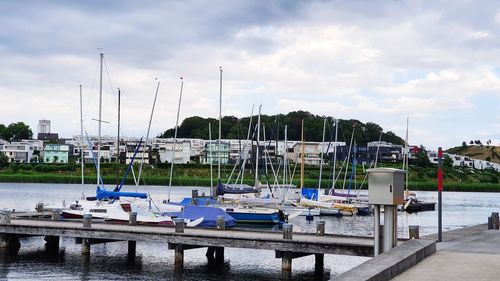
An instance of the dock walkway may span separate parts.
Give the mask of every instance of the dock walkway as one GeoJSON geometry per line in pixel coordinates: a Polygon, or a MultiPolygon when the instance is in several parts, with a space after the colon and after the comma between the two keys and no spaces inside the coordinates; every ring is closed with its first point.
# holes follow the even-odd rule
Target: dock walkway
{"type": "Polygon", "coordinates": [[[73,237],[81,240],[82,246],[82,255],[89,255],[92,244],[120,241],[129,241],[129,255],[135,256],[136,241],[168,243],[168,249],[175,250],[175,268],[183,268],[184,251],[196,248],[207,247],[207,257],[216,261],[224,260],[224,247],[257,249],[264,250],[274,250],[277,258],[282,258],[282,272],[290,272],[292,259],[314,254],[316,262],[315,268],[322,271],[324,254],[331,254],[365,256],[369,257],[373,255],[373,238],[369,237],[341,236],[324,234],[324,224],[322,233],[310,234],[292,233],[290,227],[282,232],[272,232],[186,228],[181,231],[177,228],[156,226],[100,223],[92,222],[90,227],[79,221],[56,221],[36,219],[13,219],[8,223],[0,223],[0,248],[6,248],[10,246],[20,246],[18,237],[33,236],[45,236],[46,247],[58,250],[60,237],[73,237]]]}
{"type": "MultiPolygon", "coordinates": [[[[437,252],[401,274],[392,279],[396,281],[418,281],[451,280],[457,281],[468,280],[500,280],[500,231],[497,230],[467,231],[455,232],[454,239],[447,240],[445,235],[443,242],[437,243],[437,252]]],[[[486,228],[483,224],[482,229],[486,228]]]]}

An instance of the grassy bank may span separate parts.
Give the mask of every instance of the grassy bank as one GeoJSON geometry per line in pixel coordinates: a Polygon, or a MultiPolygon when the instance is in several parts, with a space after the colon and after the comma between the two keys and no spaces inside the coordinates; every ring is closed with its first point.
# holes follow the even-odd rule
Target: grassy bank
{"type": "MultiPolygon", "coordinates": [[[[81,183],[81,177],[74,175],[35,174],[0,174],[0,182],[11,183],[54,183],[77,184],[81,183]]],[[[444,191],[481,192],[500,192],[500,184],[496,183],[464,183],[444,182],[444,191]]],[[[210,178],[206,177],[198,177],[193,176],[189,177],[177,177],[172,179],[172,186],[195,186],[205,187],[211,184],[210,178]]],[[[419,191],[437,191],[437,181],[410,181],[409,185],[412,190],[419,191]]],[[[141,185],[168,185],[169,180],[167,176],[144,176],[141,181],[141,185]]],[[[314,179],[305,179],[304,184],[308,187],[318,187],[318,181],[314,179]]],[[[103,181],[107,184],[116,184],[116,177],[112,176],[104,176],[103,181]]],[[[95,184],[95,176],[85,176],[85,184],[95,184]]],[[[126,185],[134,185],[133,177],[128,177],[126,181],[126,185]]],[[[322,188],[328,187],[331,182],[327,180],[322,180],[322,188]]],[[[243,183],[253,184],[253,179],[246,179],[243,183]]],[[[338,181],[335,188],[342,189],[342,184],[338,181]]],[[[300,185],[299,179],[293,182],[296,186],[300,185]]],[[[365,182],[362,189],[367,189],[367,183],[365,182]]],[[[214,178],[213,184],[218,184],[214,178]]],[[[226,182],[226,178],[221,181],[226,182]]]]}
{"type": "MultiPolygon", "coordinates": [[[[35,183],[60,183],[77,184],[81,183],[81,171],[79,166],[74,164],[11,164],[0,171],[0,182],[35,183]]],[[[444,167],[444,190],[452,191],[500,192],[500,173],[489,170],[482,171],[463,168],[444,167]]],[[[178,186],[210,186],[210,169],[208,165],[190,164],[184,165],[175,165],[172,184],[178,186]]],[[[411,167],[409,176],[411,190],[425,190],[432,191],[436,190],[436,167],[411,167]]],[[[154,165],[144,165],[140,185],[168,185],[169,180],[170,168],[169,164],[158,164],[154,165]]],[[[114,163],[101,163],[101,175],[105,184],[113,185],[119,182],[128,166],[114,163]]],[[[306,166],[304,174],[304,185],[308,187],[317,187],[319,182],[319,167],[311,166],[306,166]]],[[[96,178],[95,168],[93,164],[86,164],[85,171],[85,183],[90,184],[95,184],[96,178]]],[[[222,182],[226,183],[231,173],[233,166],[229,165],[223,165],[221,171],[222,182]]],[[[323,169],[321,185],[323,188],[331,186],[329,169],[323,169]]],[[[363,167],[358,166],[356,177],[357,187],[361,184],[366,176],[363,172],[363,167]]],[[[254,175],[250,169],[245,174],[244,183],[254,185],[254,175]]],[[[336,188],[342,188],[343,178],[350,178],[350,171],[345,175],[343,170],[338,177],[336,188]]],[[[300,186],[300,173],[297,169],[294,176],[293,184],[300,186]]],[[[135,184],[132,173],[129,174],[125,182],[128,186],[135,184]]],[[[382,163],[381,166],[399,168],[397,163],[382,163]]],[[[267,182],[266,177],[262,175],[261,182],[267,182]]],[[[366,189],[368,183],[364,182],[362,187],[366,189]]],[[[270,182],[275,180],[269,173],[270,182]]],[[[233,175],[232,183],[237,176],[233,175]]],[[[215,168],[212,174],[216,175],[215,168]]],[[[136,166],[136,176],[138,170],[136,166]]]]}

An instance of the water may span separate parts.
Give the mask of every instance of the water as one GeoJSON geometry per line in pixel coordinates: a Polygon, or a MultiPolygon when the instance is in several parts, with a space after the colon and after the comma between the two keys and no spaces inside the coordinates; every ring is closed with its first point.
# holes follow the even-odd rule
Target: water
{"type": "MultiPolygon", "coordinates": [[[[74,244],[74,239],[62,238],[60,253],[56,256],[46,256],[44,249],[43,237],[21,238],[21,248],[17,256],[0,255],[0,280],[172,280],[279,280],[281,275],[281,260],[274,258],[274,251],[226,248],[224,268],[220,271],[216,271],[208,265],[204,248],[185,251],[184,258],[184,270],[180,275],[173,272],[173,250],[168,250],[166,244],[137,242],[137,257],[132,261],[127,258],[127,242],[118,242],[93,245],[90,258],[81,257],[81,245],[74,244]]],[[[493,211],[500,211],[500,193],[467,193],[445,192],[443,196],[443,229],[448,230],[487,222],[487,218],[493,211]]],[[[58,184],[14,184],[0,183],[0,209],[34,210],[37,201],[60,206],[62,201],[70,202],[81,197],[81,189],[80,185],[58,184]]],[[[322,217],[326,222],[326,233],[357,235],[373,235],[373,217],[322,217]]],[[[398,214],[398,231],[400,237],[408,237],[408,225],[420,225],[421,236],[437,232],[437,211],[412,214],[402,213],[398,214]]],[[[325,255],[325,273],[322,279],[326,280],[367,260],[367,258],[350,256],[325,255]]],[[[292,261],[292,280],[310,280],[314,278],[314,256],[308,256],[292,261]]],[[[168,187],[153,186],[141,187],[141,191],[150,193],[155,200],[162,200],[168,198],[168,187]]],[[[304,216],[291,219],[295,231],[306,232],[315,232],[315,223],[307,223],[304,216]]],[[[191,195],[191,187],[174,187],[171,199],[175,201],[191,195]]],[[[437,200],[437,192],[417,192],[419,200],[437,200]]],[[[209,189],[196,187],[200,193],[209,193],[209,189]]],[[[135,187],[127,186],[126,190],[135,192],[135,187]]],[[[94,191],[89,188],[86,192],[90,196],[94,191]]]]}

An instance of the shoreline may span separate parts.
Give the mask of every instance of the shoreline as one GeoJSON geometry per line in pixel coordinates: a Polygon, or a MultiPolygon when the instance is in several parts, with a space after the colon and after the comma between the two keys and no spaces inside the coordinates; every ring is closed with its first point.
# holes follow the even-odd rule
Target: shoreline
{"type": "MultiPolygon", "coordinates": [[[[0,174],[0,183],[43,183],[66,184],[81,184],[81,176],[45,174],[40,175],[16,174],[0,174]]],[[[471,192],[500,192],[500,184],[496,183],[477,183],[465,182],[458,183],[444,182],[444,191],[471,192]]],[[[172,179],[172,186],[178,186],[209,187],[211,183],[210,178],[202,177],[178,177],[172,179]]],[[[437,183],[432,181],[410,181],[409,186],[411,191],[437,191],[437,183]]],[[[143,176],[140,185],[167,185],[168,181],[168,176],[143,176]]],[[[115,176],[104,176],[103,181],[107,184],[116,184],[117,180],[115,176]]],[[[305,185],[309,187],[317,187],[317,179],[304,179],[305,185]]],[[[95,175],[90,175],[85,177],[85,184],[91,184],[95,182],[95,175]]],[[[135,184],[133,178],[129,176],[124,183],[127,185],[135,184]]],[[[322,186],[328,186],[328,180],[322,180],[322,186]]],[[[246,183],[253,184],[253,180],[245,180],[246,183]]],[[[218,182],[215,178],[213,181],[214,185],[218,182]]],[[[298,186],[298,180],[293,182],[298,186]]],[[[367,189],[365,183],[363,190],[367,189]]],[[[337,185],[337,188],[341,186],[337,185]]]]}

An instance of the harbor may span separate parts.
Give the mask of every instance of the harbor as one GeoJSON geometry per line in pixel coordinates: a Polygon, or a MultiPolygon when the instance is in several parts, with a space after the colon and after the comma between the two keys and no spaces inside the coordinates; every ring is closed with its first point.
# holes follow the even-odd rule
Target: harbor
{"type": "MultiPolygon", "coordinates": [[[[185,228],[183,233],[179,235],[191,240],[193,234],[213,237],[210,243],[190,240],[182,240],[183,244],[190,245],[183,250],[183,268],[181,276],[175,265],[175,239],[175,227],[133,226],[118,224],[105,224],[93,219],[90,229],[84,230],[82,221],[53,221],[50,213],[45,211],[47,221],[30,218],[29,223],[45,226],[52,231],[51,224],[68,224],[68,228],[91,232],[98,231],[102,228],[122,228],[150,229],[164,234],[160,240],[140,240],[138,235],[132,241],[136,241],[135,256],[131,259],[129,253],[129,237],[112,237],[100,232],[101,238],[90,243],[90,251],[88,255],[82,255],[83,244],[77,244],[75,237],[85,235],[59,230],[59,251],[44,258],[38,258],[47,254],[45,233],[20,237],[21,247],[16,255],[3,255],[1,265],[5,278],[14,274],[27,274],[22,279],[35,280],[36,276],[24,271],[19,271],[22,264],[44,267],[63,279],[67,273],[66,266],[73,266],[76,274],[83,279],[97,279],[111,280],[119,278],[111,268],[103,267],[106,263],[116,268],[121,268],[127,278],[138,278],[138,273],[146,280],[161,278],[167,280],[201,280],[232,280],[236,278],[243,280],[274,280],[283,278],[283,255],[275,250],[281,251],[283,244],[283,230],[267,226],[261,227],[257,230],[245,226],[227,230],[185,228]],[[269,242],[259,249],[258,243],[239,240],[236,248],[230,247],[228,241],[223,239],[225,245],[214,243],[221,237],[233,236],[235,234],[269,242]],[[207,257],[208,246],[224,247],[222,263],[215,263],[216,251],[213,252],[213,263],[207,257]]],[[[337,217],[317,217],[311,222],[306,221],[305,217],[295,217],[288,222],[293,225],[292,241],[303,241],[310,238],[322,245],[339,242],[339,237],[348,241],[363,241],[364,245],[363,252],[334,252],[334,248],[317,249],[313,243],[308,251],[292,249],[297,253],[291,263],[291,280],[309,280],[315,276],[321,280],[328,280],[371,259],[373,243],[373,216],[337,217]],[[324,253],[323,273],[319,275],[316,269],[316,253],[324,253]],[[319,237],[316,233],[318,221],[324,221],[325,235],[319,237]]],[[[468,199],[462,198],[463,193],[445,193],[444,208],[446,218],[444,222],[445,240],[447,232],[485,222],[492,209],[500,209],[498,195],[493,193],[469,193],[468,199]]],[[[25,209],[27,214],[36,214],[35,206],[38,200],[44,200],[48,204],[68,199],[79,195],[78,185],[49,185],[55,191],[54,197],[39,191],[49,187],[43,184],[0,184],[5,190],[9,190],[8,186],[13,187],[8,195],[0,200],[4,205],[21,213],[25,209]],[[25,194],[24,202],[16,202],[15,198],[19,198],[20,194],[25,194]]],[[[420,235],[423,237],[436,232],[435,211],[411,214],[399,212],[398,236],[404,240],[409,238],[409,225],[420,225],[420,235]]],[[[183,187],[175,187],[172,198],[178,200],[190,194],[193,188],[183,187]]],[[[163,187],[143,187],[155,197],[162,198],[166,193],[163,187]]],[[[432,199],[435,193],[429,192],[421,192],[417,195],[424,200],[432,199]]],[[[14,215],[10,223],[25,222],[25,219],[16,219],[14,215]]],[[[207,190],[202,188],[195,188],[202,192],[207,190]]]]}

